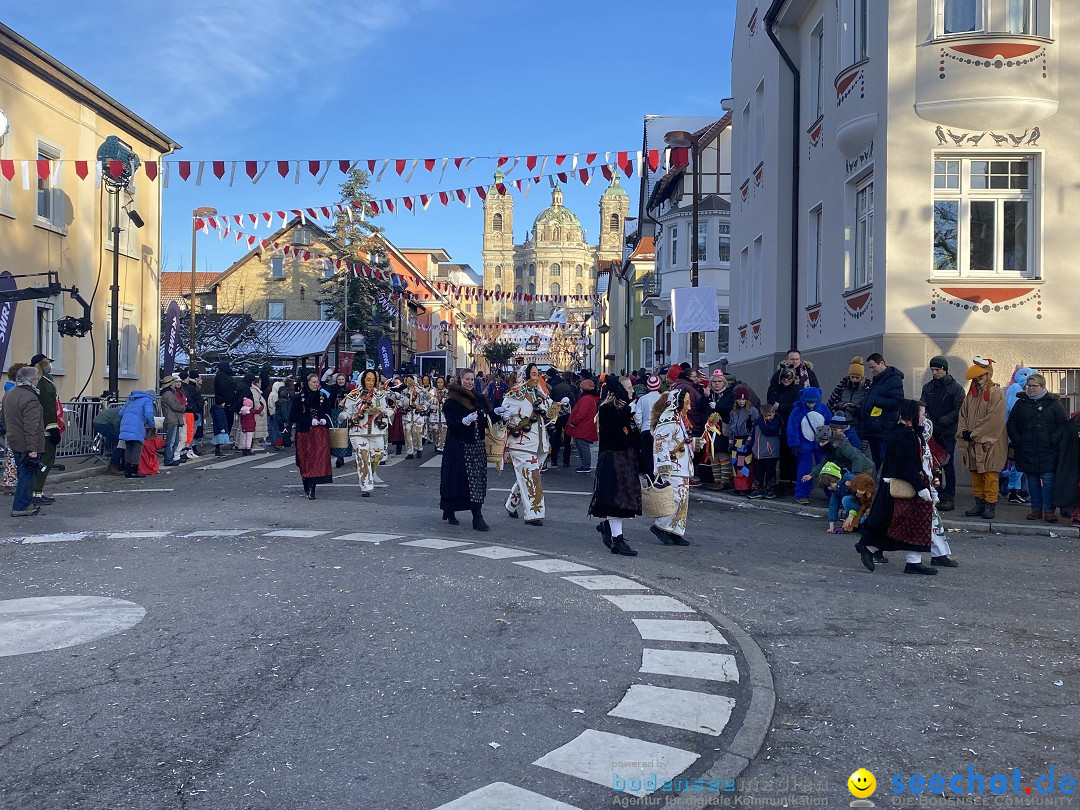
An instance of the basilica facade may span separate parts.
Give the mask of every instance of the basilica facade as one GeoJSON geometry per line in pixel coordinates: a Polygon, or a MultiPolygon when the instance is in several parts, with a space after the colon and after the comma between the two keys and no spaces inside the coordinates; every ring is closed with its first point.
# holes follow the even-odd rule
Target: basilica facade
{"type": "MultiPolygon", "coordinates": [[[[590,244],[579,218],[563,204],[563,192],[557,185],[552,191],[552,203],[537,216],[523,243],[514,244],[514,197],[509,194],[499,194],[493,184],[484,202],[483,267],[483,286],[486,291],[514,293],[524,296],[571,296],[596,294],[597,269],[606,261],[621,261],[623,256],[624,228],[630,200],[615,175],[599,201],[599,238],[597,244],[590,244]]],[[[555,306],[564,306],[570,309],[591,309],[591,303],[569,300],[564,304],[548,300],[503,299],[484,309],[484,320],[505,322],[547,320],[555,306]]],[[[495,184],[502,183],[502,175],[496,173],[495,184]]]]}

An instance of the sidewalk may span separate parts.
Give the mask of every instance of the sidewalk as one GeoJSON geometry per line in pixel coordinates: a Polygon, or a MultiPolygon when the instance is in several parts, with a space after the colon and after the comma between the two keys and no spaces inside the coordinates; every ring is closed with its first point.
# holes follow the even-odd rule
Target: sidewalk
{"type": "MultiPolygon", "coordinates": [[[[1080,529],[1070,527],[1070,519],[1059,516],[1057,524],[1050,524],[1040,521],[1027,521],[1026,516],[1031,511],[1028,505],[1009,504],[1001,497],[996,507],[996,519],[992,521],[967,517],[962,513],[974,504],[969,481],[958,482],[955,500],[956,511],[941,514],[945,528],[979,534],[1006,534],[1028,536],[1068,538],[1080,538],[1080,529]]],[[[691,495],[696,499],[716,503],[747,508],[776,510],[822,520],[827,517],[827,506],[819,488],[812,493],[810,506],[798,505],[791,496],[779,497],[774,500],[753,500],[726,492],[713,492],[703,488],[692,488],[691,495]]]]}

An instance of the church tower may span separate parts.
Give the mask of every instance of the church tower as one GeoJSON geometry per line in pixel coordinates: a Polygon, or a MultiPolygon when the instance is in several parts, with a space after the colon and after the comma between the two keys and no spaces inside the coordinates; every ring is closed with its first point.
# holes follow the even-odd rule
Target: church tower
{"type": "Polygon", "coordinates": [[[621,260],[623,256],[625,223],[629,209],[629,198],[625,190],[621,187],[617,171],[616,171],[609,186],[602,195],[599,205],[600,213],[600,224],[597,256],[599,260],[621,260]]]}
{"type": "MultiPolygon", "coordinates": [[[[510,193],[500,194],[495,185],[503,183],[504,177],[501,171],[496,170],[493,185],[489,188],[484,204],[484,224],[482,253],[483,271],[483,288],[494,292],[497,288],[502,291],[512,292],[514,283],[514,255],[513,222],[514,200],[510,193]]],[[[490,310],[496,312],[501,308],[497,302],[490,310]]]]}

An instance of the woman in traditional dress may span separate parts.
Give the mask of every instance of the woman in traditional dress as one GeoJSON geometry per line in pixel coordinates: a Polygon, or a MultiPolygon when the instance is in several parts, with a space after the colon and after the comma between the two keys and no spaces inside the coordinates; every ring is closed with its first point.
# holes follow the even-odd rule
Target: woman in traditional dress
{"type": "Polygon", "coordinates": [[[694,449],[690,423],[688,415],[692,404],[688,391],[677,388],[669,391],[666,401],[662,400],[654,407],[654,472],[659,483],[669,482],[674,496],[674,512],[656,519],[650,530],[663,544],[685,546],[691,544],[685,538],[689,501],[690,479],[692,475],[694,449]]]}
{"type": "Polygon", "coordinates": [[[452,383],[448,386],[443,408],[446,426],[446,438],[441,467],[440,504],[443,513],[442,517],[452,525],[460,525],[454,513],[461,511],[472,511],[474,530],[486,531],[490,528],[483,518],[482,509],[487,489],[487,458],[484,438],[489,418],[496,422],[510,412],[502,407],[493,412],[483,393],[475,390],[475,373],[468,369],[462,372],[460,385],[452,383]]]}
{"type": "Polygon", "coordinates": [[[355,454],[362,497],[370,497],[375,485],[377,468],[386,452],[386,436],[394,411],[386,391],[380,388],[377,372],[369,369],[362,373],[359,386],[345,396],[339,420],[348,427],[350,442],[355,454]]]}
{"type": "Polygon", "coordinates": [[[638,476],[638,458],[640,438],[630,401],[632,389],[629,379],[608,375],[601,388],[600,397],[601,403],[597,411],[599,449],[594,482],[594,491],[588,512],[592,516],[605,518],[596,528],[613,554],[636,556],[638,552],[626,543],[623,534],[623,520],[641,515],[641,487],[638,476]]]}
{"type": "Polygon", "coordinates": [[[877,487],[869,515],[863,525],[861,539],[855,547],[864,566],[873,573],[875,567],[875,555],[878,551],[901,550],[906,552],[905,574],[937,575],[937,568],[922,565],[922,554],[932,550],[933,510],[933,495],[930,482],[923,469],[923,424],[925,413],[923,405],[916,400],[903,400],[900,407],[900,421],[889,438],[882,468],[882,486],[877,487]],[[913,497],[900,498],[891,494],[899,481],[908,484],[913,497]]]}
{"type": "Polygon", "coordinates": [[[504,397],[503,407],[509,409],[508,426],[507,453],[514,467],[515,483],[504,507],[511,518],[517,518],[519,509],[523,512],[525,523],[532,526],[541,526],[546,513],[540,471],[550,450],[550,441],[544,421],[549,411],[557,414],[536,364],[530,363],[526,369],[524,382],[513,387],[504,397]]]}
{"type": "Polygon", "coordinates": [[[331,423],[331,413],[329,397],[322,388],[317,374],[312,373],[307,376],[304,388],[294,397],[290,414],[290,422],[294,425],[296,448],[296,462],[303,480],[305,493],[309,499],[315,500],[315,485],[332,483],[333,477],[330,452],[328,427],[331,423]]]}

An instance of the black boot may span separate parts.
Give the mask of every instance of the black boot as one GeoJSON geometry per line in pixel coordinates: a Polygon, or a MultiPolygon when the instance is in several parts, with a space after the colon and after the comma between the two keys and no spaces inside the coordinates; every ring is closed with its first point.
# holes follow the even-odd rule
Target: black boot
{"type": "Polygon", "coordinates": [[[958,567],[958,562],[946,555],[939,556],[931,556],[931,565],[938,567],[948,567],[953,568],[958,567]]]}
{"type": "Polygon", "coordinates": [[[611,552],[614,554],[626,556],[637,556],[638,552],[630,547],[625,541],[623,536],[621,535],[612,538],[611,552]]]}
{"type": "Polygon", "coordinates": [[[316,499],[315,491],[316,487],[316,483],[311,483],[308,492],[308,497],[311,501],[316,499]]]}
{"type": "Polygon", "coordinates": [[[904,570],[905,575],[906,574],[936,575],[938,572],[936,568],[929,567],[924,565],[921,563],[906,563],[904,570]]]}
{"type": "Polygon", "coordinates": [[[984,515],[987,505],[986,501],[976,497],[974,507],[964,512],[965,516],[972,517],[980,517],[984,515]]]}
{"type": "Polygon", "coordinates": [[[984,506],[984,510],[981,517],[986,520],[994,520],[996,515],[996,504],[986,503],[984,506]]]}
{"type": "Polygon", "coordinates": [[[401,455],[403,447],[403,445],[399,444],[396,445],[396,450],[395,455],[401,455]]]}
{"type": "Polygon", "coordinates": [[[215,450],[214,455],[220,458],[223,454],[221,449],[221,445],[215,445],[215,450]]]}
{"type": "Polygon", "coordinates": [[[859,553],[861,561],[864,566],[869,572],[873,573],[875,569],[874,555],[866,545],[861,541],[855,545],[855,550],[859,553]]]}
{"type": "Polygon", "coordinates": [[[443,510],[443,520],[447,520],[450,525],[460,525],[460,521],[458,521],[456,517],[454,512],[449,510],[443,510]]]}
{"type": "Polygon", "coordinates": [[[480,509],[475,509],[471,511],[473,516],[472,525],[473,529],[475,530],[484,532],[489,531],[490,527],[485,521],[483,517],[480,509]]]}
{"type": "Polygon", "coordinates": [[[129,464],[126,468],[125,478],[134,479],[141,479],[147,477],[140,473],[139,474],[137,465],[129,464]]]}
{"type": "Polygon", "coordinates": [[[596,526],[596,530],[602,535],[603,542],[608,549],[611,549],[613,545],[613,540],[609,521],[605,520],[596,526]]]}
{"type": "Polygon", "coordinates": [[[337,457],[336,460],[335,467],[338,468],[342,468],[344,465],[344,458],[340,457],[337,457]]]}

